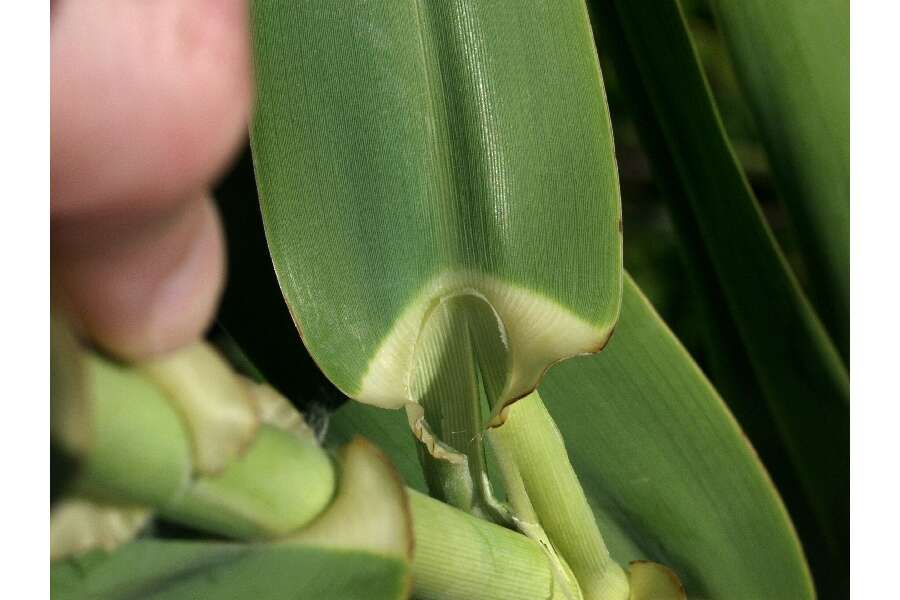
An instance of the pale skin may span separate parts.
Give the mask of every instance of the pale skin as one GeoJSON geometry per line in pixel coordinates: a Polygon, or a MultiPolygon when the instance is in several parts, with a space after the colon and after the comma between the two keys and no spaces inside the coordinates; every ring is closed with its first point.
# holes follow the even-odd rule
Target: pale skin
{"type": "Polygon", "coordinates": [[[246,0],[57,0],[51,4],[51,273],[53,302],[63,307],[83,336],[118,358],[134,360],[164,353],[201,337],[212,319],[223,285],[225,269],[222,230],[209,190],[226,168],[245,137],[252,96],[246,0]]]}

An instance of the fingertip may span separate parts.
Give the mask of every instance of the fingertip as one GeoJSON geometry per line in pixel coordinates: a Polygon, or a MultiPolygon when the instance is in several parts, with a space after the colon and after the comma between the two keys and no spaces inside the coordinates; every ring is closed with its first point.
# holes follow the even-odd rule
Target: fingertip
{"type": "Polygon", "coordinates": [[[211,198],[205,197],[197,208],[201,213],[192,242],[181,254],[181,258],[160,279],[152,291],[145,306],[123,308],[123,314],[130,312],[134,317],[127,322],[111,323],[99,341],[102,345],[123,358],[135,360],[162,354],[202,338],[212,322],[224,287],[225,259],[223,232],[218,213],[211,198]]]}
{"type": "Polygon", "coordinates": [[[85,237],[75,239],[66,232],[67,227],[86,228],[82,223],[63,223],[58,226],[54,250],[55,279],[62,288],[67,305],[88,338],[110,354],[126,360],[137,360],[164,353],[201,338],[213,319],[224,282],[225,264],[222,228],[215,206],[208,196],[188,203],[173,216],[154,216],[136,225],[131,223],[96,228],[85,237]],[[126,236],[133,241],[122,244],[126,236]]]}
{"type": "Polygon", "coordinates": [[[225,167],[246,135],[252,97],[247,0],[112,2],[105,0],[83,0],[56,5],[51,36],[51,177],[53,213],[62,215],[126,205],[147,208],[172,206],[207,186],[225,167]]]}

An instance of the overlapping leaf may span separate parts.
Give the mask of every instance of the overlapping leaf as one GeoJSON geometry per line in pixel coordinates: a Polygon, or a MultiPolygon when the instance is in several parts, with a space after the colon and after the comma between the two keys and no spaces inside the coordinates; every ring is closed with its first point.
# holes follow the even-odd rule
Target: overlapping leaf
{"type": "MultiPolygon", "coordinates": [[[[622,564],[641,559],[655,560],[671,567],[683,581],[689,598],[813,598],[812,586],[799,544],[778,495],[734,420],[711,385],[632,282],[626,278],[621,319],[609,346],[600,355],[572,360],[551,370],[539,390],[565,439],[566,446],[614,558],[622,564]]],[[[349,403],[333,416],[332,433],[337,441],[357,431],[376,441],[388,454],[411,486],[424,486],[404,417],[399,414],[349,403]]]]}

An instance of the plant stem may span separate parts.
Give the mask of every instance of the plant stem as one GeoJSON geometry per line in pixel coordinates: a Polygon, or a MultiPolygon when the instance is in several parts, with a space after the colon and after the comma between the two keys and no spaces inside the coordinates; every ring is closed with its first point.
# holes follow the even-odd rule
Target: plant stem
{"type": "Polygon", "coordinates": [[[488,431],[489,438],[497,451],[498,461],[505,481],[521,482],[520,486],[508,486],[509,499],[515,510],[535,514],[556,549],[574,573],[585,599],[590,600],[628,599],[629,587],[626,575],[620,566],[612,560],[583,491],[569,460],[561,434],[536,391],[506,408],[506,423],[488,431]]]}
{"type": "Polygon", "coordinates": [[[84,468],[77,486],[79,493],[110,504],[134,504],[158,507],[164,505],[188,486],[191,475],[191,457],[190,442],[180,417],[158,388],[133,372],[93,355],[87,354],[84,361],[89,421],[86,425],[89,443],[80,457],[84,468]]]}
{"type": "Polygon", "coordinates": [[[102,501],[150,506],[172,520],[224,535],[246,539],[260,539],[283,535],[300,528],[322,512],[331,500],[335,486],[334,468],[326,452],[320,448],[311,432],[307,435],[284,431],[265,424],[259,425],[250,444],[220,472],[213,475],[198,475],[194,466],[193,443],[183,418],[160,389],[134,370],[117,365],[96,356],[88,356],[85,362],[90,385],[91,441],[83,458],[85,467],[78,486],[82,494],[102,501]]]}
{"type": "MultiPolygon", "coordinates": [[[[86,353],[83,361],[87,383],[89,444],[80,454],[84,465],[76,485],[81,495],[117,505],[148,506],[171,520],[199,529],[242,540],[282,538],[286,544],[316,529],[317,539],[337,539],[336,532],[321,531],[323,520],[312,522],[331,502],[336,486],[333,464],[312,435],[299,435],[265,424],[259,426],[250,445],[218,474],[198,477],[194,468],[189,428],[183,423],[184,414],[176,410],[161,389],[137,371],[86,353]]],[[[528,537],[476,517],[408,488],[416,547],[411,569],[417,597],[427,600],[524,600],[568,597],[554,575],[554,567],[542,546],[528,537]]]]}
{"type": "Polygon", "coordinates": [[[428,600],[448,600],[462,598],[473,600],[521,600],[565,597],[554,576],[549,558],[537,543],[522,535],[466,513],[413,490],[409,491],[416,543],[413,571],[416,596],[428,600]]]}
{"type": "Polygon", "coordinates": [[[501,507],[491,496],[485,465],[483,404],[499,412],[510,371],[508,349],[505,345],[506,333],[489,303],[477,296],[463,294],[442,299],[428,316],[417,343],[412,392],[424,410],[424,420],[411,420],[415,435],[421,441],[420,454],[430,495],[480,517],[516,528],[545,549],[558,585],[574,597],[581,593],[590,600],[617,600],[628,596],[628,582],[622,569],[612,561],[570,462],[558,430],[535,392],[507,409],[507,423],[490,431],[500,463],[504,481],[514,513],[512,520],[506,507],[501,507]],[[426,422],[430,429],[423,435],[426,422]]]}
{"type": "Polygon", "coordinates": [[[419,455],[430,494],[436,498],[473,514],[503,524],[506,519],[489,486],[482,434],[485,418],[482,412],[482,385],[503,386],[495,380],[505,380],[507,367],[507,353],[494,309],[481,297],[470,294],[458,294],[440,300],[430,311],[417,340],[410,387],[412,398],[422,407],[408,406],[407,411],[415,435],[422,443],[419,447],[419,455]]]}

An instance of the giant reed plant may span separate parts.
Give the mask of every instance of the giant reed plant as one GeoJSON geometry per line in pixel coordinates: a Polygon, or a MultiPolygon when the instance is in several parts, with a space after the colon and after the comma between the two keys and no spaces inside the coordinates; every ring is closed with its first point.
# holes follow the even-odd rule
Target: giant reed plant
{"type": "MultiPolygon", "coordinates": [[[[779,494],[719,394],[623,268],[621,201],[613,138],[594,34],[630,98],[644,144],[672,208],[695,286],[711,324],[722,322],[723,362],[749,370],[765,401],[824,541],[824,567],[843,572],[846,479],[845,251],[839,234],[847,203],[841,171],[829,170],[828,215],[817,217],[815,172],[846,161],[842,103],[847,81],[815,61],[847,58],[816,54],[817,42],[792,0],[782,12],[715,2],[785,193],[793,195],[806,250],[813,256],[816,302],[811,302],[784,259],[730,148],[678,2],[591,1],[528,1],[419,0],[399,3],[256,0],[252,5],[257,103],[250,134],[266,248],[254,223],[224,207],[231,248],[240,248],[221,318],[225,355],[205,342],[144,364],[118,364],[82,346],[59,319],[54,321],[52,431],[57,491],[51,522],[55,598],[368,598],[525,599],[810,598],[816,595],[804,553],[779,494]],[[293,406],[319,403],[301,391],[332,384],[351,400],[315,429],[293,406]],[[810,63],[804,74],[829,102],[810,107],[791,90],[790,69],[810,63]],[[747,53],[757,44],[787,67],[760,72],[747,53]],[[828,123],[827,140],[805,161],[816,118],[828,123]],[[310,356],[330,384],[306,385],[310,356]],[[804,114],[793,127],[780,128],[770,122],[782,114],[804,114]],[[297,327],[264,328],[274,315],[286,314],[297,327]],[[784,13],[786,27],[754,18],[784,13]]],[[[816,15],[843,32],[844,7],[816,15]]],[[[841,594],[841,575],[818,583],[822,596],[841,594]]]]}

